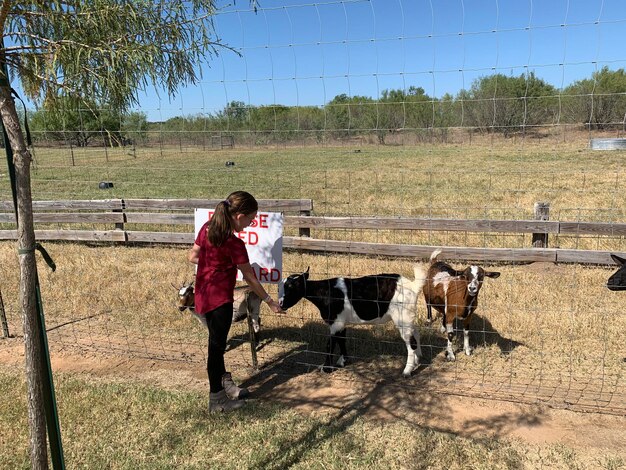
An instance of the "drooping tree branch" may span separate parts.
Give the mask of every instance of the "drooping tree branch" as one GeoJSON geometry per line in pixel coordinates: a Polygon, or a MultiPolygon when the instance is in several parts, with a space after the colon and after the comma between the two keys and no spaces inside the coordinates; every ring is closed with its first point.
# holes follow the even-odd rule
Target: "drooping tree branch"
{"type": "MultiPolygon", "coordinates": [[[[104,105],[121,110],[136,102],[138,93],[149,81],[173,95],[183,85],[195,83],[201,76],[199,65],[210,60],[226,47],[216,36],[212,18],[216,11],[215,0],[168,0],[164,1],[140,0],[3,0],[0,9],[0,26],[7,41],[0,49],[0,64],[10,68],[0,86],[0,115],[8,131],[8,139],[14,154],[17,192],[18,230],[18,247],[24,254],[20,255],[20,290],[28,382],[28,408],[31,433],[31,467],[35,469],[47,468],[45,420],[41,404],[41,375],[38,369],[43,361],[36,318],[36,266],[33,248],[35,240],[33,223],[30,172],[31,158],[23,136],[8,80],[10,75],[18,80],[24,93],[35,102],[61,106],[65,97],[104,105]]],[[[256,0],[250,3],[256,9],[256,0]]]]}
{"type": "Polygon", "coordinates": [[[10,10],[13,2],[10,0],[3,0],[2,5],[0,8],[0,29],[1,27],[3,32],[4,31],[4,27],[10,10]]]}

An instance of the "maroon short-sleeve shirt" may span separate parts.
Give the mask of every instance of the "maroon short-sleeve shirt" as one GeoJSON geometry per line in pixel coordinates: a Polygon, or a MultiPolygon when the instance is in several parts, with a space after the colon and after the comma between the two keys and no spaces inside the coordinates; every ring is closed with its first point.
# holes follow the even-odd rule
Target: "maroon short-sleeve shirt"
{"type": "Polygon", "coordinates": [[[195,286],[195,311],[199,314],[205,314],[226,303],[233,302],[234,289],[236,281],[237,265],[248,263],[249,259],[244,242],[233,233],[221,247],[214,247],[207,238],[208,221],[200,230],[194,243],[200,247],[195,286]]]}

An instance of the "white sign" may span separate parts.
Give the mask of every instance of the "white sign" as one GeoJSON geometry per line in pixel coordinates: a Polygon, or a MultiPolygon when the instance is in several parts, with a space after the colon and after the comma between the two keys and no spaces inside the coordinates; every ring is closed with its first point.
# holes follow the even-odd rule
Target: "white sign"
{"type": "MultiPolygon", "coordinates": [[[[282,251],[283,229],[283,217],[282,213],[266,212],[258,212],[256,218],[252,221],[251,225],[241,232],[235,232],[235,236],[243,240],[246,246],[251,265],[259,282],[278,284],[282,278],[282,251]]],[[[212,217],[214,209],[196,209],[195,210],[195,234],[196,238],[203,225],[212,217]]],[[[238,270],[237,280],[243,280],[242,274],[238,270]]]]}

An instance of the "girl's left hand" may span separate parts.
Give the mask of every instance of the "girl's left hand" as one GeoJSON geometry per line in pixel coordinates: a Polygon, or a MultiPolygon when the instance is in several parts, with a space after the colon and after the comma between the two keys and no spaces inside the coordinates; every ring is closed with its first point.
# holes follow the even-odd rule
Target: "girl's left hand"
{"type": "Polygon", "coordinates": [[[285,314],[287,312],[283,310],[277,302],[272,299],[268,303],[269,308],[275,313],[281,314],[285,314]]]}

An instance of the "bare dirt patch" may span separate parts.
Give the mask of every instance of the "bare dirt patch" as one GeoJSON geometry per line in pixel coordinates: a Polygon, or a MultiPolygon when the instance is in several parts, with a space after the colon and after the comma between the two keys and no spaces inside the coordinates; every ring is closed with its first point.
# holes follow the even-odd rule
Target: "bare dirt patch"
{"type": "MultiPolygon", "coordinates": [[[[472,438],[513,438],[537,445],[562,444],[599,455],[605,450],[626,457],[623,444],[623,433],[626,428],[626,417],[604,414],[575,412],[563,409],[555,409],[539,404],[530,405],[498,400],[487,400],[420,389],[409,389],[401,384],[402,378],[386,378],[369,381],[354,381],[342,370],[327,374],[314,370],[300,374],[288,374],[275,364],[239,377],[251,391],[254,399],[278,402],[306,414],[340,415],[355,410],[362,416],[374,420],[401,420],[415,426],[472,438]]],[[[139,382],[172,389],[189,388],[201,391],[207,389],[205,369],[196,361],[167,361],[92,352],[66,350],[51,352],[52,366],[56,374],[65,373],[86,375],[94,380],[139,382]]],[[[22,337],[0,340],[0,363],[9,367],[21,367],[24,359],[22,337]]]]}

